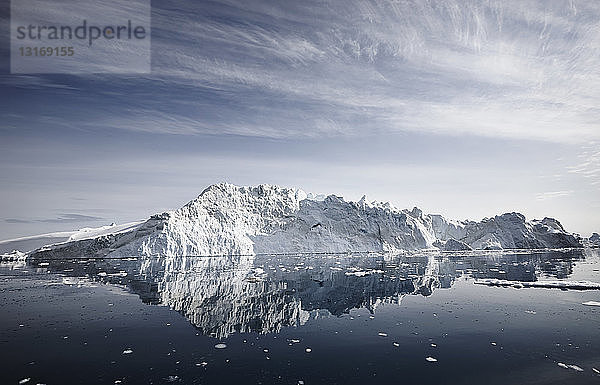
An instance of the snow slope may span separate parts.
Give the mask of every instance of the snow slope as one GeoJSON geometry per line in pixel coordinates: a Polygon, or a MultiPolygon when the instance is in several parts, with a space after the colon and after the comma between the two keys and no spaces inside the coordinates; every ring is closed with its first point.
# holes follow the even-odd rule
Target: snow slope
{"type": "Polygon", "coordinates": [[[103,256],[155,255],[168,256],[217,255],[251,255],[259,253],[370,252],[417,250],[440,248],[444,250],[467,249],[542,248],[580,247],[578,239],[564,230],[558,221],[548,218],[538,221],[527,222],[521,213],[508,213],[478,222],[469,221],[459,222],[447,220],[439,215],[425,215],[420,209],[400,210],[387,203],[370,202],[364,197],[358,202],[349,202],[332,194],[326,198],[309,196],[301,190],[268,185],[243,187],[222,183],[208,187],[196,198],[178,210],[153,216],[144,223],[121,226],[115,231],[104,229],[80,234],[69,242],[38,250],[31,255],[38,256],[68,255],[73,253],[103,256]]]}

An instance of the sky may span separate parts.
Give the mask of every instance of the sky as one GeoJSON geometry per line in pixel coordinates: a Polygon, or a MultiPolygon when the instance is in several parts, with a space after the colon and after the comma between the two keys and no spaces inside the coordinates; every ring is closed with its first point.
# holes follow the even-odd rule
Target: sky
{"type": "Polygon", "coordinates": [[[587,1],[318,0],[276,1],[259,0],[173,1],[154,0],[151,12],[152,72],[145,74],[10,74],[9,7],[3,2],[0,58],[0,239],[145,219],[151,214],[180,207],[209,185],[224,181],[241,185],[276,184],[358,200],[365,193],[370,200],[388,201],[400,208],[421,207],[426,213],[440,213],[450,218],[477,220],[510,211],[521,211],[528,218],[557,217],[568,230],[587,236],[600,229],[600,3],[587,1]]]}

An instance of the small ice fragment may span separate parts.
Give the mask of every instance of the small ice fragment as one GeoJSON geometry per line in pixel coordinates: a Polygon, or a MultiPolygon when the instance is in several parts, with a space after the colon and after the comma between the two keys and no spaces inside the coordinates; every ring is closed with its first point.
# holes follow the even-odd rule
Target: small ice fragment
{"type": "Polygon", "coordinates": [[[400,346],[400,344],[396,342],[395,343],[394,341],[393,346],[398,347],[400,346]]]}
{"type": "Polygon", "coordinates": [[[120,384],[123,382],[120,380],[116,380],[115,379],[114,384],[120,384]]]}
{"type": "Polygon", "coordinates": [[[569,368],[569,366],[561,362],[559,362],[556,364],[560,367],[567,369],[569,368]]]}
{"type": "Polygon", "coordinates": [[[100,272],[99,271],[98,276],[102,276],[103,277],[107,276],[107,273],[105,272],[100,272]]]}
{"type": "Polygon", "coordinates": [[[427,360],[425,361],[432,362],[437,362],[437,359],[430,356],[429,356],[425,358],[427,360]]]}
{"type": "Polygon", "coordinates": [[[166,326],[171,326],[171,324],[170,323],[166,323],[166,326]]]}
{"type": "Polygon", "coordinates": [[[129,354],[133,353],[133,350],[130,348],[128,348],[124,350],[122,354],[129,354]]]}
{"type": "Polygon", "coordinates": [[[525,313],[535,315],[536,313],[536,311],[530,310],[526,310],[525,313]]]}
{"type": "Polygon", "coordinates": [[[204,367],[208,365],[208,363],[206,362],[202,362],[194,364],[199,367],[204,367]]]}
{"type": "Polygon", "coordinates": [[[379,336],[383,337],[387,337],[388,335],[388,334],[383,332],[379,332],[378,335],[379,336]]]}
{"type": "Polygon", "coordinates": [[[368,317],[371,319],[372,319],[376,318],[373,316],[368,317]]]}
{"type": "Polygon", "coordinates": [[[569,368],[580,372],[585,371],[580,367],[576,365],[572,364],[567,366],[569,367],[569,368]]]}
{"type": "Polygon", "coordinates": [[[597,369],[593,367],[592,369],[595,373],[600,374],[600,370],[597,369]]]}
{"type": "Polygon", "coordinates": [[[491,342],[491,345],[495,346],[498,344],[495,342],[491,342]]]}
{"type": "Polygon", "coordinates": [[[267,353],[270,351],[267,349],[263,349],[263,352],[267,353]]]}
{"type": "Polygon", "coordinates": [[[45,262],[41,262],[43,263],[39,263],[39,266],[49,266],[49,263],[45,262]]]}
{"type": "Polygon", "coordinates": [[[600,302],[594,301],[588,301],[583,303],[582,304],[582,305],[589,306],[600,306],[600,302]]]}
{"type": "Polygon", "coordinates": [[[308,353],[309,353],[313,350],[311,348],[307,348],[304,350],[308,353]]]}
{"type": "Polygon", "coordinates": [[[23,384],[27,383],[32,379],[30,378],[25,378],[21,380],[20,379],[19,384],[23,384]]]}
{"type": "Polygon", "coordinates": [[[298,339],[290,339],[290,342],[293,343],[298,343],[301,341],[298,339]]]}
{"type": "Polygon", "coordinates": [[[432,347],[436,347],[438,346],[434,343],[431,343],[430,346],[432,347]]]}
{"type": "Polygon", "coordinates": [[[179,381],[179,377],[176,375],[171,375],[166,378],[166,379],[168,382],[172,382],[179,381]]]}
{"type": "Polygon", "coordinates": [[[217,349],[223,349],[227,347],[227,345],[223,343],[218,343],[220,344],[216,344],[215,347],[217,349]]]}
{"type": "Polygon", "coordinates": [[[304,385],[304,381],[303,380],[299,380],[298,383],[298,385],[304,385]]]}

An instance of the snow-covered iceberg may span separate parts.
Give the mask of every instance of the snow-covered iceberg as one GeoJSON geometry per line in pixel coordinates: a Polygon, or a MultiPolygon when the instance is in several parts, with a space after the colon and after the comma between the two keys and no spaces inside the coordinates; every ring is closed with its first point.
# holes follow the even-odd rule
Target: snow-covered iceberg
{"type": "Polygon", "coordinates": [[[394,252],[441,248],[450,251],[474,249],[519,249],[582,247],[577,237],[565,231],[559,222],[551,218],[527,222],[521,213],[508,213],[477,222],[448,220],[441,216],[424,214],[420,209],[400,210],[387,203],[370,202],[364,197],[358,202],[350,202],[332,194],[324,198],[306,194],[302,190],[269,185],[243,187],[222,183],[208,187],[196,198],[178,210],[155,215],[143,223],[117,227],[118,231],[112,232],[107,229],[97,232],[89,230],[84,237],[37,250],[31,255],[44,257],[77,255],[118,256],[141,255],[145,256],[246,255],[283,253],[394,252]]]}

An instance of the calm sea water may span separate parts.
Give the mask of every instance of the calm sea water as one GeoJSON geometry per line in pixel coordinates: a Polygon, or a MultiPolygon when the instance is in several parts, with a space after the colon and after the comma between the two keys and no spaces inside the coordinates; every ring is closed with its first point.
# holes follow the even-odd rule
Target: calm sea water
{"type": "Polygon", "coordinates": [[[475,284],[476,279],[493,278],[529,282],[541,280],[587,280],[600,283],[600,258],[597,250],[522,253],[474,253],[462,255],[419,254],[398,256],[384,255],[339,255],[182,258],[175,261],[162,258],[138,258],[107,260],[84,259],[0,264],[0,337],[0,384],[293,384],[600,384],[600,307],[582,305],[589,301],[600,301],[600,290],[569,290],[534,288],[494,287],[475,284]]]}

